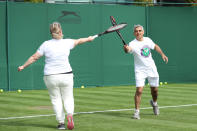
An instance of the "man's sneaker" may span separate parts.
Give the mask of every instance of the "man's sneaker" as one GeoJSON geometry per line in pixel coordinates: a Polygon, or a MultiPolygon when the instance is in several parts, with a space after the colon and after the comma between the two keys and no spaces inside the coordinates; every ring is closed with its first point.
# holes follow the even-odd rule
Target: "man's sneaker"
{"type": "Polygon", "coordinates": [[[68,115],[67,118],[68,121],[67,126],[68,129],[71,130],[74,128],[74,124],[73,117],[72,115],[68,115]]]}
{"type": "Polygon", "coordinates": [[[140,117],[139,112],[135,112],[133,116],[134,119],[140,119],[140,117]]]}
{"type": "Polygon", "coordinates": [[[65,124],[63,123],[61,123],[56,127],[61,130],[65,130],[65,124]]]}
{"type": "Polygon", "coordinates": [[[153,102],[153,100],[150,100],[150,103],[153,108],[153,111],[155,115],[159,115],[160,111],[159,113],[159,109],[158,105],[154,105],[153,102]]]}

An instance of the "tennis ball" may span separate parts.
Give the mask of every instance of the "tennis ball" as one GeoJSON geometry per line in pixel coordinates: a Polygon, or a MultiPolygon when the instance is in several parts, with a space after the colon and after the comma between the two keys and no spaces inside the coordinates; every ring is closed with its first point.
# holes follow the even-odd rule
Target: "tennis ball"
{"type": "Polygon", "coordinates": [[[19,89],[18,88],[17,92],[20,93],[23,91],[19,89]]]}
{"type": "Polygon", "coordinates": [[[160,82],[160,85],[163,85],[163,82],[160,82]]]}
{"type": "Polygon", "coordinates": [[[166,85],[169,83],[165,82],[163,83],[166,85]]]}
{"type": "Polygon", "coordinates": [[[3,89],[0,89],[0,93],[3,93],[3,89]]]}
{"type": "Polygon", "coordinates": [[[81,88],[85,88],[82,84],[81,88]]]}

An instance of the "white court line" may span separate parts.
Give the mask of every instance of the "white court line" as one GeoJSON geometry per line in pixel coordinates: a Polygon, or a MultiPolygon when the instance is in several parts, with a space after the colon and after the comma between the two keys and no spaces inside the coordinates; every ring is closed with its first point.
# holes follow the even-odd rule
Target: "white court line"
{"type": "MultiPolygon", "coordinates": [[[[119,109],[115,110],[110,110],[98,111],[84,112],[78,112],[74,114],[89,114],[98,113],[111,112],[122,111],[126,111],[135,110],[133,109],[119,109]]],[[[188,104],[186,105],[169,106],[159,106],[159,108],[172,108],[183,107],[196,106],[197,106],[197,104],[188,104]]],[[[147,107],[143,108],[140,108],[140,110],[143,109],[143,110],[148,109],[152,109],[152,107],[147,107]]]]}
{"type": "Polygon", "coordinates": [[[18,119],[31,118],[37,117],[50,116],[54,116],[56,114],[50,114],[46,115],[40,115],[28,116],[14,117],[0,118],[0,120],[4,120],[13,119],[18,119]]]}
{"type": "MultiPolygon", "coordinates": [[[[74,113],[75,115],[78,114],[89,114],[98,113],[111,112],[126,111],[135,110],[133,109],[118,109],[114,110],[110,110],[98,111],[82,112],[78,112],[74,113]]],[[[13,119],[17,119],[32,118],[38,117],[51,116],[55,116],[55,114],[50,114],[46,115],[40,115],[28,116],[14,117],[0,118],[0,120],[6,120],[13,119]]],[[[161,106],[158,108],[171,108],[184,107],[197,106],[197,104],[186,104],[188,105],[184,105],[170,106],[161,106]]],[[[139,108],[142,110],[148,109],[152,109],[152,107],[147,107],[143,108],[139,108]]]]}

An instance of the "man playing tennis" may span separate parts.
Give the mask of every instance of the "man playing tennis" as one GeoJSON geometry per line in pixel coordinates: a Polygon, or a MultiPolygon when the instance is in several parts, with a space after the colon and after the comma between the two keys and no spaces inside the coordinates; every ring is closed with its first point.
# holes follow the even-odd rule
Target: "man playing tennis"
{"type": "Polygon", "coordinates": [[[22,71],[25,68],[39,59],[40,57],[45,56],[44,78],[44,80],[45,84],[48,89],[51,100],[58,124],[58,129],[65,129],[65,110],[67,114],[67,128],[71,130],[74,128],[74,122],[73,118],[74,108],[73,85],[73,76],[72,69],[69,62],[69,58],[70,50],[72,49],[76,46],[83,43],[93,41],[94,37],[90,36],[86,38],[74,39],[63,39],[63,35],[61,25],[57,22],[55,22],[50,25],[50,30],[52,38],[53,39],[45,41],[31,57],[26,61],[24,65],[18,67],[18,71],[22,71]]]}
{"type": "Polygon", "coordinates": [[[156,50],[161,56],[163,60],[167,63],[168,61],[168,57],[164,54],[159,46],[153,42],[150,38],[146,37],[144,37],[144,31],[143,26],[139,25],[135,25],[134,28],[134,35],[136,38],[127,45],[124,45],[124,49],[125,51],[133,54],[134,58],[135,71],[136,89],[135,98],[134,96],[135,102],[135,111],[133,117],[135,119],[140,119],[140,105],[142,92],[145,84],[145,81],[147,78],[150,85],[152,97],[152,99],[150,102],[151,106],[153,107],[153,111],[155,115],[159,115],[159,110],[157,102],[158,93],[159,79],[159,74],[158,74],[156,66],[151,54],[151,49],[154,50],[156,50]]]}

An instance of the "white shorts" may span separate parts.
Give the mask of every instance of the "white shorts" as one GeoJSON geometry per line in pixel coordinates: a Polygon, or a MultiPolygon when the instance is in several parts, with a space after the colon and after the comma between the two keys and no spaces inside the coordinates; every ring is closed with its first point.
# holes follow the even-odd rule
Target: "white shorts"
{"type": "MultiPolygon", "coordinates": [[[[148,82],[150,85],[150,87],[158,87],[159,85],[159,77],[147,77],[148,81],[148,82]]],[[[139,78],[141,79],[136,79],[136,87],[144,87],[146,78],[139,78]]]]}
{"type": "Polygon", "coordinates": [[[159,75],[156,69],[147,69],[145,70],[135,71],[135,77],[136,83],[136,87],[144,87],[145,83],[146,78],[147,79],[149,84],[150,84],[151,87],[158,87],[159,85],[159,75]]]}

